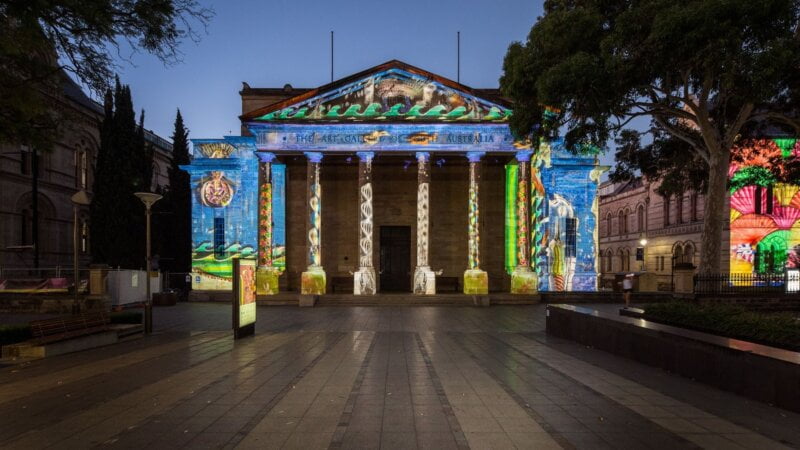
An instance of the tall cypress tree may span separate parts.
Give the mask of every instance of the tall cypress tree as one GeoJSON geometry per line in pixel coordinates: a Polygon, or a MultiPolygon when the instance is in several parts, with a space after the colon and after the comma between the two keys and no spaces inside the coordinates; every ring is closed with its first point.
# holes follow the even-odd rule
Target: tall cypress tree
{"type": "Polygon", "coordinates": [[[149,165],[152,172],[152,158],[148,161],[142,132],[143,122],[137,127],[129,86],[120,84],[117,78],[113,99],[113,112],[110,108],[111,102],[107,97],[106,114],[101,132],[101,145],[94,185],[94,200],[92,204],[92,250],[94,262],[133,269],[143,268],[145,264],[145,245],[144,208],[140,200],[132,194],[144,190],[149,191],[149,180],[145,180],[144,165],[149,165]]]}
{"type": "Polygon", "coordinates": [[[190,177],[188,173],[182,170],[179,166],[189,164],[188,131],[184,124],[180,110],[178,110],[176,116],[172,138],[173,144],[171,165],[168,170],[169,186],[166,192],[165,207],[170,211],[170,220],[164,224],[163,243],[163,249],[167,267],[173,272],[191,272],[191,198],[190,177]]]}

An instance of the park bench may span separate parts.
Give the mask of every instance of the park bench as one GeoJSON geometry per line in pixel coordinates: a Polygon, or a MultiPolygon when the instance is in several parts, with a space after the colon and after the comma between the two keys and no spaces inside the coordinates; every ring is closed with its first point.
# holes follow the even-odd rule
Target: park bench
{"type": "Polygon", "coordinates": [[[30,322],[31,331],[37,344],[45,344],[69,339],[77,337],[96,333],[108,330],[109,320],[109,315],[105,312],[97,312],[95,313],[85,313],[64,317],[34,321],[30,322]]]}
{"type": "Polygon", "coordinates": [[[445,277],[437,276],[436,279],[437,291],[440,292],[449,291],[456,292],[460,292],[459,281],[459,277],[445,277]]]}

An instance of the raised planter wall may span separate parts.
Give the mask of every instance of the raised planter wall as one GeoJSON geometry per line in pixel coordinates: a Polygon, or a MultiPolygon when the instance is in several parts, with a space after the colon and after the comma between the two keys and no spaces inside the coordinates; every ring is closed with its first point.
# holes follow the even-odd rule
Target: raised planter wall
{"type": "Polygon", "coordinates": [[[660,368],[746,397],[776,405],[789,410],[800,412],[800,353],[765,346],[660,324],[640,319],[621,317],[587,308],[569,305],[548,305],[546,323],[546,330],[549,335],[571,340],[652,366],[660,368]]]}

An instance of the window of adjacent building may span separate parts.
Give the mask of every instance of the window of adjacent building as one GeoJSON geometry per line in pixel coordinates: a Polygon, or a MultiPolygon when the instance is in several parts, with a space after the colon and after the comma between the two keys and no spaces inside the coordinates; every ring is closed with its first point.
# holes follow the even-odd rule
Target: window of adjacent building
{"type": "Polygon", "coordinates": [[[639,205],[637,209],[637,231],[642,232],[646,231],[645,228],[645,212],[644,207],[643,205],[639,205]]]}
{"type": "Polygon", "coordinates": [[[681,224],[684,222],[683,217],[683,206],[684,200],[683,195],[678,195],[676,198],[676,222],[677,224],[681,224]]]}
{"type": "Polygon", "coordinates": [[[618,220],[619,234],[623,234],[627,233],[627,218],[624,211],[620,210],[618,213],[618,220]]]}
{"type": "Polygon", "coordinates": [[[75,187],[82,189],[87,189],[88,183],[88,155],[86,150],[80,149],[75,153],[75,187]]]}
{"type": "Polygon", "coordinates": [[[85,218],[81,220],[80,229],[80,247],[81,253],[89,253],[89,228],[87,220],[85,218]]]}
{"type": "Polygon", "coordinates": [[[26,146],[22,146],[20,149],[20,173],[27,176],[30,172],[30,159],[29,161],[30,153],[26,146]]]}
{"type": "Polygon", "coordinates": [[[667,195],[663,197],[663,222],[665,227],[670,225],[670,212],[671,204],[670,206],[671,201],[671,197],[667,195]]]}
{"type": "Polygon", "coordinates": [[[691,220],[692,221],[694,222],[699,220],[698,209],[698,195],[695,191],[690,197],[691,220]]]}
{"type": "Polygon", "coordinates": [[[613,220],[612,214],[610,212],[607,214],[606,221],[606,234],[607,236],[611,236],[613,234],[612,230],[613,220]]]}
{"type": "Polygon", "coordinates": [[[577,219],[573,218],[565,218],[565,257],[576,257],[577,243],[576,237],[577,235],[577,219]]]}
{"type": "Polygon", "coordinates": [[[214,239],[214,251],[216,257],[223,257],[225,252],[225,220],[223,216],[219,218],[214,218],[214,231],[213,235],[214,239]]]}
{"type": "Polygon", "coordinates": [[[695,250],[694,245],[690,242],[689,242],[684,245],[683,252],[683,261],[681,262],[688,263],[694,263],[694,256],[695,250]]]}
{"type": "Polygon", "coordinates": [[[32,211],[26,208],[21,211],[20,218],[20,229],[19,238],[20,238],[19,245],[28,245],[32,243],[32,211]]]}

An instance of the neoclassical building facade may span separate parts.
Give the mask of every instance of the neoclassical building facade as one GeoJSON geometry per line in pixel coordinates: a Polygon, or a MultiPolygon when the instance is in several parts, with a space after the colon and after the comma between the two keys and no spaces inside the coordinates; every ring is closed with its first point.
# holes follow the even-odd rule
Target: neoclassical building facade
{"type": "Polygon", "coordinates": [[[561,141],[533,143],[516,141],[507,126],[512,106],[492,89],[474,89],[398,61],[391,61],[315,89],[260,89],[244,85],[242,92],[242,136],[193,140],[193,161],[185,168],[191,175],[193,195],[193,290],[229,290],[233,258],[258,259],[260,293],[274,293],[281,289],[319,296],[343,286],[358,296],[391,291],[430,294],[447,289],[479,294],[495,291],[532,294],[540,290],[596,290],[597,281],[597,183],[603,170],[590,148],[576,154],[566,150],[561,141]]]}

